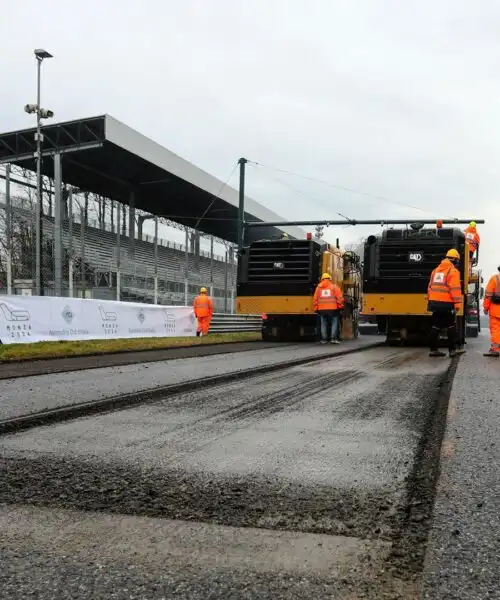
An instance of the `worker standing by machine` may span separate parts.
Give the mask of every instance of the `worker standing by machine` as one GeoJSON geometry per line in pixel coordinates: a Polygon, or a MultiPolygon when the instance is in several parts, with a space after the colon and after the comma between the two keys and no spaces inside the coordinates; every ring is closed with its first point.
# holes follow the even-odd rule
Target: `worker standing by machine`
{"type": "Polygon", "coordinates": [[[321,343],[325,344],[329,341],[334,344],[339,344],[338,336],[339,330],[339,319],[340,313],[344,306],[344,298],[339,286],[333,283],[330,273],[323,273],[321,280],[317,286],[314,293],[313,300],[314,309],[320,316],[321,343]]]}
{"type": "Polygon", "coordinates": [[[445,356],[445,353],[438,350],[440,332],[446,329],[449,352],[449,356],[453,357],[466,351],[458,346],[458,335],[456,323],[456,314],[461,308],[463,301],[463,297],[460,280],[460,274],[457,266],[460,261],[460,255],[456,249],[450,249],[439,265],[432,271],[428,287],[428,311],[432,313],[431,331],[429,336],[430,356],[435,357],[445,356]]]}
{"type": "Polygon", "coordinates": [[[476,254],[476,264],[477,262],[477,255],[479,247],[480,242],[480,238],[479,234],[477,230],[476,222],[472,221],[469,225],[464,231],[466,240],[469,245],[470,251],[470,263],[472,267],[474,254],[476,254]]]}
{"type": "Polygon", "coordinates": [[[485,290],[485,296],[483,302],[483,306],[484,314],[489,315],[489,324],[491,340],[490,351],[483,356],[494,357],[500,357],[500,265],[498,268],[499,273],[491,277],[485,290]]]}
{"type": "Polygon", "coordinates": [[[211,321],[213,315],[214,307],[212,298],[209,296],[206,288],[203,286],[200,290],[200,294],[196,297],[193,304],[194,312],[198,322],[197,327],[197,336],[203,336],[208,335],[211,321]]]}

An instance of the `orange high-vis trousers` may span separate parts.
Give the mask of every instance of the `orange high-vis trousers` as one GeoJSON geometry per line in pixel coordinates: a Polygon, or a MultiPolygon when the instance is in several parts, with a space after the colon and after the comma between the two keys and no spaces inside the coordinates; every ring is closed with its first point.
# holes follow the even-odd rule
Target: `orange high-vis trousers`
{"type": "Polygon", "coordinates": [[[490,315],[489,320],[490,331],[491,341],[491,351],[500,352],[500,317],[490,315]]]}
{"type": "Polygon", "coordinates": [[[210,326],[211,318],[210,316],[205,316],[201,317],[198,317],[198,324],[197,331],[203,335],[204,336],[208,334],[210,326]]]}

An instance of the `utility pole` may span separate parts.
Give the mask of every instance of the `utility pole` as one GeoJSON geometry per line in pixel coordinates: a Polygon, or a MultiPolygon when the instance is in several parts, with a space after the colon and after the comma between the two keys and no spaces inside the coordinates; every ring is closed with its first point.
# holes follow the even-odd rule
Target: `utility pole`
{"type": "Polygon", "coordinates": [[[244,212],[245,188],[245,166],[248,161],[244,158],[240,158],[238,161],[240,168],[239,193],[238,223],[238,232],[237,236],[238,240],[238,249],[243,248],[244,244],[245,230],[244,232],[245,224],[244,212]]]}

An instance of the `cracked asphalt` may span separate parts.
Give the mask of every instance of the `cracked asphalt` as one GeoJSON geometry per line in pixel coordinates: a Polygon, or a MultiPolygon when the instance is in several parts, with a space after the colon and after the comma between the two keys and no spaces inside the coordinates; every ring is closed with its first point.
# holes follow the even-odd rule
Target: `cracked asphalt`
{"type": "MultiPolygon", "coordinates": [[[[439,418],[436,406],[447,407],[443,395],[450,362],[429,359],[424,349],[377,348],[168,398],[137,407],[4,436],[0,440],[0,466],[2,470],[0,530],[5,567],[0,576],[0,591],[12,600],[29,597],[44,598],[284,598],[401,599],[418,597],[418,573],[423,557],[416,541],[426,537],[430,509],[427,505],[407,523],[419,486],[425,486],[425,457],[432,453],[430,430],[439,418]]],[[[116,373],[108,378],[108,388],[123,385],[116,373]]],[[[207,359],[225,363],[228,356],[207,359]]],[[[133,373],[123,377],[130,386],[133,373]]]]}

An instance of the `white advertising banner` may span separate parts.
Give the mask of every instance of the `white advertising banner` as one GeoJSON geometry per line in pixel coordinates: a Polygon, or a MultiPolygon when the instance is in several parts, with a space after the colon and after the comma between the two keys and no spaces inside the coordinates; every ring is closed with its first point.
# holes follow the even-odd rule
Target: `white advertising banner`
{"type": "Polygon", "coordinates": [[[0,296],[0,340],[2,344],[29,343],[49,341],[161,337],[190,337],[196,335],[196,319],[192,308],[181,306],[163,306],[135,303],[71,298],[10,295],[0,296]]]}

